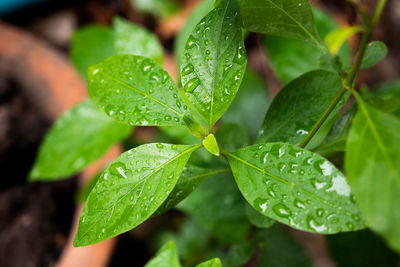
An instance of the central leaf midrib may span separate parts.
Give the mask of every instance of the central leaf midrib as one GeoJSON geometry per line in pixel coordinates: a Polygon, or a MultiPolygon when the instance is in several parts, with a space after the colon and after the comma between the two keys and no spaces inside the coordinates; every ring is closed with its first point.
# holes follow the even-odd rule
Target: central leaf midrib
{"type": "MultiPolygon", "coordinates": [[[[112,205],[107,208],[102,210],[108,212],[109,210],[114,209],[117,204],[123,199],[133,190],[139,185],[144,182],[150,177],[159,171],[167,165],[178,159],[184,155],[202,146],[201,144],[197,144],[199,145],[192,146],[177,155],[158,167],[158,168],[154,169],[154,171],[148,175],[144,177],[134,185],[123,195],[112,205]]],[[[99,217],[99,218],[92,223],[90,227],[88,227],[87,231],[83,233],[81,237],[77,240],[82,240],[89,232],[98,221],[104,217],[100,216],[99,217]]]]}
{"type": "MultiPolygon", "coordinates": [[[[237,156],[229,152],[226,152],[228,155],[248,166],[264,174],[269,176],[277,181],[287,185],[290,186],[294,187],[310,196],[319,201],[325,204],[326,204],[337,211],[339,211],[339,207],[322,198],[300,187],[296,184],[289,182],[286,180],[277,176],[266,171],[237,156]]],[[[347,210],[348,213],[352,214],[352,212],[347,210]]],[[[350,217],[351,217],[351,215],[344,213],[345,214],[350,217]]]]}

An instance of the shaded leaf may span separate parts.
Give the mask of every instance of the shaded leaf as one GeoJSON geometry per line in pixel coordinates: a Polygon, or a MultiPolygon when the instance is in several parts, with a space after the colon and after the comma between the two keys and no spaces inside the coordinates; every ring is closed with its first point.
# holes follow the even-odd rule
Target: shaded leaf
{"type": "Polygon", "coordinates": [[[225,123],[227,124],[222,124],[218,126],[215,136],[216,136],[218,142],[222,148],[229,151],[233,151],[248,145],[249,142],[248,137],[246,132],[243,128],[238,125],[234,123],[225,123]]]}
{"type": "Polygon", "coordinates": [[[318,47],[322,47],[315,27],[311,7],[308,0],[239,0],[240,5],[243,15],[243,23],[245,28],[250,31],[300,40],[304,40],[309,41],[318,47]]]}
{"type": "Polygon", "coordinates": [[[246,52],[244,47],[242,33],[240,11],[238,6],[236,0],[223,0],[219,5],[200,21],[192,32],[187,41],[185,49],[183,53],[181,69],[181,80],[187,99],[206,121],[211,128],[227,109],[232,102],[236,94],[245,71],[247,60],[246,52]]]}
{"type": "Polygon", "coordinates": [[[129,55],[113,56],[97,64],[91,66],[89,72],[89,94],[93,102],[98,106],[105,111],[107,115],[115,119],[126,122],[132,125],[145,126],[159,125],[160,126],[174,126],[185,125],[184,117],[190,115],[184,102],[174,82],[167,72],[152,60],[141,56],[129,55]]]}
{"type": "Polygon", "coordinates": [[[251,224],[259,228],[268,228],[272,226],[275,222],[274,220],[268,217],[267,217],[251,206],[247,204],[246,209],[246,214],[251,224]]]}
{"type": "Polygon", "coordinates": [[[146,144],[130,150],[122,154],[104,171],[88,197],[80,218],[78,230],[74,242],[74,246],[83,246],[97,243],[132,229],[150,217],[166,199],[174,187],[180,176],[182,171],[192,152],[201,146],[172,145],[159,143],[157,144],[146,144]]]}
{"type": "Polygon", "coordinates": [[[370,228],[382,235],[389,244],[389,245],[400,252],[400,209],[396,208],[400,203],[400,157],[399,153],[400,149],[400,120],[394,116],[380,111],[368,105],[357,95],[358,110],[353,122],[346,145],[345,164],[345,169],[347,173],[351,187],[357,199],[357,202],[370,228]]]}
{"type": "Polygon", "coordinates": [[[251,205],[264,215],[300,230],[322,233],[332,233],[355,230],[365,228],[357,207],[352,201],[350,189],[345,177],[333,164],[316,154],[289,144],[279,143],[269,143],[246,147],[233,153],[226,152],[237,184],[242,194],[251,205]]]}
{"type": "Polygon", "coordinates": [[[184,168],[182,173],[176,185],[165,201],[158,209],[154,214],[159,214],[164,212],[171,208],[175,207],[179,203],[189,195],[206,179],[211,176],[230,171],[230,169],[226,169],[212,170],[198,167],[193,165],[187,164],[184,168]]]}
{"type": "Polygon", "coordinates": [[[130,0],[131,4],[138,10],[141,12],[151,14],[158,17],[167,17],[172,15],[178,12],[180,8],[179,1],[175,0],[130,0]]]}
{"type": "Polygon", "coordinates": [[[255,249],[254,245],[248,241],[241,242],[243,243],[233,245],[230,247],[228,252],[224,261],[224,266],[231,267],[242,266],[246,264],[250,259],[255,249]]]}
{"type": "Polygon", "coordinates": [[[171,241],[164,245],[157,253],[145,266],[146,267],[180,267],[181,265],[179,262],[178,254],[175,246],[174,242],[171,241]]]}
{"type": "Polygon", "coordinates": [[[374,41],[370,43],[369,43],[366,49],[360,68],[363,69],[369,68],[377,64],[386,57],[388,53],[388,49],[384,43],[380,41],[374,41]]]}
{"type": "Polygon", "coordinates": [[[114,40],[113,31],[108,27],[96,25],[91,25],[82,28],[75,32],[72,38],[71,49],[71,57],[74,64],[79,73],[83,78],[87,79],[87,73],[89,66],[102,60],[114,54],[114,40]]]}
{"type": "Polygon", "coordinates": [[[274,99],[263,123],[258,140],[259,143],[264,142],[286,142],[294,144],[299,144],[313,127],[330,103],[335,97],[341,88],[341,78],[335,73],[322,70],[316,70],[305,74],[294,80],[284,87],[274,99]]]}
{"type": "Polygon", "coordinates": [[[382,84],[378,86],[368,93],[369,95],[366,101],[371,105],[385,112],[390,113],[394,115],[400,119],[400,80],[396,80],[386,83],[382,84]]]}
{"type": "Polygon", "coordinates": [[[126,137],[131,132],[132,127],[113,120],[104,115],[104,113],[93,105],[90,100],[86,100],[70,110],[64,113],[51,128],[40,147],[36,160],[30,174],[31,180],[54,180],[72,175],[80,171],[88,165],[102,156],[112,145],[126,137]]]}
{"type": "Polygon", "coordinates": [[[269,96],[267,87],[260,77],[256,75],[252,70],[247,69],[244,76],[236,97],[229,108],[224,114],[221,119],[224,123],[235,123],[242,126],[247,132],[251,140],[255,140],[271,101],[269,96]]]}
{"type": "Polygon", "coordinates": [[[155,35],[144,28],[140,26],[131,23],[126,20],[119,17],[115,17],[113,21],[115,52],[117,54],[129,54],[148,57],[156,61],[162,65],[164,56],[162,47],[160,43],[155,35]]]}

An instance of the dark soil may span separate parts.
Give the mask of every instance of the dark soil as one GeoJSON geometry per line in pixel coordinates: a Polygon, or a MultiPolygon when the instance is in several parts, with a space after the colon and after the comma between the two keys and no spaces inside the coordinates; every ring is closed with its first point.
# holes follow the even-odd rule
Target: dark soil
{"type": "Polygon", "coordinates": [[[74,208],[74,197],[76,178],[53,183],[27,183],[27,176],[31,167],[41,140],[49,125],[50,125],[37,110],[14,81],[0,75],[0,168],[1,172],[0,187],[0,266],[4,267],[25,266],[49,266],[56,261],[65,243],[71,225],[74,208]]]}

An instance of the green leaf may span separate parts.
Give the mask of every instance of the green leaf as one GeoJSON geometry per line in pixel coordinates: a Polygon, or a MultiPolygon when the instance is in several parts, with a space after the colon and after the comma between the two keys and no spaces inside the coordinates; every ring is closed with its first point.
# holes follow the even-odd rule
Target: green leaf
{"type": "Polygon", "coordinates": [[[341,88],[341,78],[335,73],[322,70],[316,70],[305,74],[294,80],[284,87],[274,99],[264,121],[258,140],[259,143],[264,142],[286,142],[294,144],[299,144],[313,127],[330,103],[335,97],[341,88]]]}
{"type": "Polygon", "coordinates": [[[219,258],[216,258],[209,260],[200,264],[196,265],[196,267],[222,267],[221,262],[219,258]]]}
{"type": "Polygon", "coordinates": [[[381,239],[368,230],[361,231],[358,231],[333,235],[329,235],[325,237],[327,242],[326,242],[329,249],[329,253],[336,262],[337,266],[344,267],[364,266],[369,267],[396,267],[400,262],[400,257],[392,251],[388,249],[382,239],[381,239]]]}
{"type": "Polygon", "coordinates": [[[230,171],[230,169],[226,169],[212,170],[198,167],[193,165],[187,164],[184,168],[182,173],[176,185],[168,197],[155,213],[156,214],[160,214],[174,207],[189,195],[206,179],[211,176],[230,171]]]}
{"type": "Polygon", "coordinates": [[[131,4],[139,11],[145,13],[147,13],[153,15],[157,17],[167,17],[172,15],[178,12],[180,8],[179,1],[175,0],[130,0],[131,4]]]}
{"type": "Polygon", "coordinates": [[[316,154],[289,144],[279,143],[270,143],[250,146],[233,153],[226,152],[237,184],[242,194],[251,205],[264,215],[300,230],[329,234],[338,232],[355,230],[364,228],[358,209],[351,199],[350,188],[344,176],[333,164],[316,154]]]}
{"type": "Polygon", "coordinates": [[[141,56],[129,55],[113,56],[97,64],[91,66],[89,72],[89,95],[94,103],[106,112],[106,114],[115,119],[126,122],[132,125],[143,126],[174,126],[185,125],[184,118],[190,114],[174,82],[167,72],[152,60],[141,56]]]}
{"type": "Polygon", "coordinates": [[[259,266],[278,267],[284,266],[287,267],[312,267],[311,260],[304,248],[284,229],[282,229],[279,225],[275,225],[267,230],[259,230],[257,234],[259,237],[261,250],[260,253],[259,266]]]}
{"type": "Polygon", "coordinates": [[[384,43],[380,41],[374,41],[370,43],[369,43],[366,49],[360,68],[363,69],[369,68],[377,64],[386,57],[388,53],[388,49],[384,43]]]}
{"type": "Polygon", "coordinates": [[[400,80],[394,80],[396,81],[389,82],[378,86],[368,93],[370,97],[365,101],[371,105],[385,112],[390,113],[394,115],[400,119],[400,80]]]}
{"type": "Polygon", "coordinates": [[[245,241],[238,244],[232,245],[229,249],[229,250],[224,261],[224,266],[231,267],[244,266],[250,259],[255,249],[254,245],[250,242],[249,241],[245,241]]]}
{"type": "MultiPolygon", "coordinates": [[[[269,60],[275,73],[281,81],[285,84],[305,73],[320,68],[328,68],[324,62],[327,59],[332,60],[332,56],[324,53],[304,41],[294,40],[273,36],[264,36],[264,45],[267,51],[269,60]]],[[[322,39],[323,39],[331,32],[339,28],[339,27],[330,15],[314,7],[312,10],[318,32],[322,39]]],[[[351,53],[348,43],[346,42],[339,51],[340,60],[346,66],[350,63],[351,53]]]]}
{"type": "Polygon", "coordinates": [[[224,149],[230,151],[234,151],[238,149],[248,145],[249,142],[248,137],[246,132],[243,128],[238,125],[234,123],[225,123],[227,124],[222,124],[218,126],[215,136],[218,141],[219,145],[224,149]]]}
{"type": "Polygon", "coordinates": [[[214,8],[214,4],[215,0],[204,0],[200,2],[192,12],[189,17],[186,21],[184,26],[175,39],[174,48],[174,53],[175,59],[177,63],[177,67],[181,65],[181,58],[183,54],[186,44],[187,40],[194,29],[201,19],[205,16],[214,8]]]}
{"type": "Polygon", "coordinates": [[[311,7],[308,0],[239,0],[243,16],[243,23],[245,28],[250,31],[300,40],[306,40],[323,49],[315,27],[311,7]]]}
{"type": "Polygon", "coordinates": [[[178,254],[175,246],[174,242],[171,241],[164,245],[157,253],[145,266],[146,267],[162,267],[166,266],[171,267],[180,267],[181,265],[179,262],[178,254]]]}
{"type": "Polygon", "coordinates": [[[231,105],[221,118],[224,123],[235,123],[242,126],[248,133],[251,140],[255,140],[271,101],[269,95],[268,90],[265,84],[258,75],[248,68],[245,73],[244,77],[237,95],[231,105]]]}
{"type": "Polygon", "coordinates": [[[113,21],[114,37],[115,50],[116,54],[129,54],[148,57],[156,61],[161,65],[163,61],[164,56],[162,47],[156,36],[144,28],[140,26],[131,23],[126,20],[119,17],[115,17],[113,21]]]}
{"type": "Polygon", "coordinates": [[[400,120],[394,116],[380,111],[364,103],[360,96],[356,95],[359,108],[350,131],[346,146],[345,167],[352,189],[357,199],[357,202],[370,228],[382,235],[393,249],[400,251],[400,209],[396,208],[400,203],[400,129],[400,120]]]}
{"type": "Polygon", "coordinates": [[[218,144],[216,139],[214,135],[213,134],[209,134],[203,141],[202,143],[205,148],[212,154],[216,156],[219,156],[220,154],[218,144]]]}
{"type": "Polygon", "coordinates": [[[339,28],[331,32],[325,37],[325,41],[331,54],[336,55],[337,55],[339,51],[342,46],[347,40],[349,38],[353,35],[362,31],[363,31],[363,27],[359,25],[343,28],[339,28]]]}
{"type": "Polygon", "coordinates": [[[257,210],[252,207],[253,206],[247,205],[246,207],[246,211],[247,217],[251,223],[253,225],[259,228],[268,228],[272,226],[275,222],[274,220],[270,218],[265,216],[257,210]]]}
{"type": "Polygon", "coordinates": [[[88,197],[80,218],[78,230],[74,242],[74,246],[84,246],[100,242],[136,227],[152,215],[165,200],[174,187],[180,176],[184,167],[192,152],[200,147],[200,145],[195,146],[175,145],[155,143],[140,146],[124,153],[117,159],[104,171],[88,197]]]}
{"type": "Polygon", "coordinates": [[[91,25],[78,30],[74,34],[72,38],[71,49],[71,55],[72,61],[77,69],[79,73],[83,78],[87,79],[87,73],[89,66],[102,60],[114,54],[114,39],[112,30],[108,27],[91,25]]]}
{"type": "Polygon", "coordinates": [[[70,110],[64,113],[51,128],[40,147],[39,152],[30,175],[31,180],[54,180],[70,176],[80,171],[88,165],[102,156],[112,145],[126,137],[131,131],[133,127],[114,121],[106,116],[92,104],[90,100],[86,100],[70,110]]]}
{"type": "Polygon", "coordinates": [[[190,215],[197,221],[207,229],[212,232],[217,239],[227,243],[234,243],[241,242],[244,238],[248,229],[248,224],[245,212],[245,202],[235,184],[231,173],[227,173],[211,177],[202,183],[196,190],[177,206],[181,210],[190,215]]]}
{"type": "Polygon", "coordinates": [[[211,129],[216,121],[220,118],[230,105],[235,97],[246,68],[247,58],[243,42],[241,23],[240,11],[236,0],[223,0],[219,5],[198,23],[187,41],[182,60],[181,71],[181,80],[188,100],[206,121],[211,129]]]}

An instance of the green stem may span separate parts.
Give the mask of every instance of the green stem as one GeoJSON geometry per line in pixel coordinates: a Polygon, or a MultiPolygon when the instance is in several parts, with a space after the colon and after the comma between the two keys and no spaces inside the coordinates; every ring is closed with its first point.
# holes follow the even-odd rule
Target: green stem
{"type": "Polygon", "coordinates": [[[371,23],[366,23],[365,28],[362,39],[360,44],[359,51],[355,60],[353,67],[347,76],[346,80],[344,81],[344,85],[321,116],[317,122],[303,140],[299,146],[303,148],[309,143],[329,116],[345,93],[348,88],[352,88],[358,73],[369,41],[371,37],[373,31],[375,27],[381,16],[386,0],[379,0],[371,23]]]}

